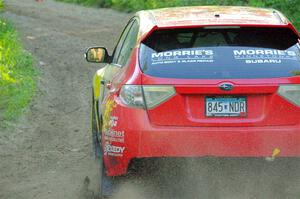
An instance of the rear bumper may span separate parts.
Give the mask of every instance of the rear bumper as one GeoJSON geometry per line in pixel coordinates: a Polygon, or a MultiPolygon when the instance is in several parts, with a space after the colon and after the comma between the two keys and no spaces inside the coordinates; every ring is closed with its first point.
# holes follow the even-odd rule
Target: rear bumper
{"type": "Polygon", "coordinates": [[[271,157],[275,148],[280,150],[278,157],[300,157],[300,125],[286,126],[250,127],[179,127],[155,126],[150,124],[146,111],[142,109],[134,109],[125,107],[117,102],[110,114],[110,119],[109,123],[113,124],[108,131],[109,137],[104,131],[102,135],[103,139],[103,146],[113,152],[104,154],[104,160],[108,176],[122,175],[126,173],[130,161],[135,158],[168,157],[202,157],[206,156],[227,157],[271,157]]]}
{"type": "Polygon", "coordinates": [[[201,128],[153,128],[141,132],[141,139],[139,145],[140,146],[139,150],[138,157],[197,157],[208,156],[231,157],[267,157],[272,156],[274,149],[280,149],[280,153],[279,156],[286,157],[300,157],[300,126],[286,126],[284,127],[225,127],[213,128],[209,127],[201,128]]]}

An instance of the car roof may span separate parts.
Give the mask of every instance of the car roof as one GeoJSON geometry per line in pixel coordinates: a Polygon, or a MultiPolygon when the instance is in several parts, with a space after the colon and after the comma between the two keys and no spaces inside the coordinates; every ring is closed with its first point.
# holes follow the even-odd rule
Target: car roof
{"type": "Polygon", "coordinates": [[[192,6],[188,7],[180,7],[166,8],[150,10],[140,11],[135,14],[140,19],[141,29],[141,33],[146,33],[154,27],[161,28],[201,26],[208,25],[249,25],[256,25],[260,26],[264,25],[273,26],[287,25],[290,24],[289,20],[280,12],[274,9],[260,8],[249,7],[233,6],[192,6]]]}
{"type": "Polygon", "coordinates": [[[190,7],[181,7],[167,8],[151,10],[143,11],[148,12],[148,16],[152,18],[151,20],[153,24],[158,26],[158,27],[183,25],[187,26],[192,25],[199,25],[222,24],[257,24],[280,25],[287,24],[288,22],[287,18],[282,14],[278,11],[273,9],[259,8],[250,7],[232,6],[194,6],[190,7]]]}

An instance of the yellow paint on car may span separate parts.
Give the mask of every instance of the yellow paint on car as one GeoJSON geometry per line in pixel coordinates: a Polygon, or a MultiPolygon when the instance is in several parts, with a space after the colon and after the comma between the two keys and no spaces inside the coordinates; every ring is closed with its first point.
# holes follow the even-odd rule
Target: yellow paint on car
{"type": "Polygon", "coordinates": [[[94,92],[93,90],[94,94],[94,99],[99,99],[100,94],[100,90],[101,80],[103,79],[105,71],[105,67],[103,68],[98,70],[94,76],[93,81],[93,86],[94,92]]]}
{"type": "Polygon", "coordinates": [[[105,105],[105,110],[103,116],[103,130],[105,131],[109,130],[110,126],[109,122],[110,120],[112,110],[116,107],[116,105],[115,101],[111,100],[107,100],[106,104],[105,105]]]}

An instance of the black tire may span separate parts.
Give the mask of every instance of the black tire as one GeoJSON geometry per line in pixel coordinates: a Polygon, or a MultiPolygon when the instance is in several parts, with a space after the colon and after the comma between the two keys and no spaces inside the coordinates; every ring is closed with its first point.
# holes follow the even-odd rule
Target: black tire
{"type": "Polygon", "coordinates": [[[95,160],[98,162],[99,168],[99,197],[100,199],[104,198],[108,198],[112,196],[113,190],[113,177],[110,177],[106,175],[105,168],[103,160],[103,153],[101,145],[101,137],[99,138],[100,133],[98,133],[97,126],[97,122],[96,124],[97,119],[94,107],[94,99],[93,97],[92,116],[92,134],[94,153],[95,160]]]}
{"type": "Polygon", "coordinates": [[[96,118],[97,118],[96,115],[94,105],[95,101],[94,103],[94,96],[92,99],[92,108],[91,113],[92,111],[91,117],[91,121],[92,137],[92,142],[93,146],[94,158],[97,159],[99,158],[101,154],[98,153],[100,152],[99,150],[100,146],[101,138],[99,140],[99,135],[97,127],[96,118]]]}
{"type": "Polygon", "coordinates": [[[102,157],[101,156],[98,160],[99,164],[99,174],[100,172],[99,179],[99,198],[103,199],[110,198],[112,196],[113,192],[114,183],[113,181],[113,177],[110,177],[106,175],[105,168],[102,157]]]}

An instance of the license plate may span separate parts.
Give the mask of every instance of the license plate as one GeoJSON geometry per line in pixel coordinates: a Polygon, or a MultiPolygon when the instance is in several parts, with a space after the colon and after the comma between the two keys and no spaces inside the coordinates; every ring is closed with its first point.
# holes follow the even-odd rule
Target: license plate
{"type": "Polygon", "coordinates": [[[206,97],[206,103],[205,101],[206,107],[206,116],[209,117],[245,117],[247,114],[247,106],[246,97],[206,97]]]}

